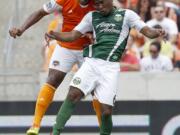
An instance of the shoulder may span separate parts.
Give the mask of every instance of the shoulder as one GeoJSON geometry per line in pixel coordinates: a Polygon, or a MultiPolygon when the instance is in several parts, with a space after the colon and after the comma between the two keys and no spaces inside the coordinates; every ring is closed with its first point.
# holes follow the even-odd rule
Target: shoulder
{"type": "Polygon", "coordinates": [[[128,15],[132,16],[130,15],[136,15],[138,14],[134,11],[129,9],[122,9],[121,13],[122,12],[125,12],[126,16],[130,16],[128,15]]]}

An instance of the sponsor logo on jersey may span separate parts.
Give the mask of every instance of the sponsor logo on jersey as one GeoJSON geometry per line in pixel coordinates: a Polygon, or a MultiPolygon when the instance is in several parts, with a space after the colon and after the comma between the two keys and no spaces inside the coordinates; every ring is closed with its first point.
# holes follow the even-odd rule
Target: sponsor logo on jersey
{"type": "Polygon", "coordinates": [[[109,33],[115,33],[119,34],[120,32],[120,30],[116,29],[116,24],[107,22],[103,22],[99,23],[96,27],[97,30],[98,28],[100,33],[106,32],[109,33]]]}
{"type": "Polygon", "coordinates": [[[81,79],[78,77],[77,77],[73,79],[73,84],[78,85],[81,83],[81,79]]]}

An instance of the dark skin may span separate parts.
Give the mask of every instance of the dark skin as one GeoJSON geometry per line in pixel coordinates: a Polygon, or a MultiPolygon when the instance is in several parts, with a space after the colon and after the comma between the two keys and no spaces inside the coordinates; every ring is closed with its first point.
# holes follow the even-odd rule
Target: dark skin
{"type": "MultiPolygon", "coordinates": [[[[55,39],[61,41],[71,42],[77,39],[82,36],[82,32],[81,34],[79,31],[74,30],[70,32],[61,32],[59,33],[51,31],[50,32],[45,34],[45,37],[47,41],[50,39],[55,39]]],[[[110,14],[113,9],[113,5],[112,0],[95,0],[95,8],[104,16],[106,16],[110,14]]],[[[155,37],[163,36],[165,33],[165,31],[161,29],[153,29],[146,26],[145,26],[140,32],[146,36],[150,38],[157,38],[155,37]]],[[[68,98],[73,102],[75,103],[79,101],[84,95],[81,91],[80,89],[74,87],[70,87],[70,89],[67,98],[68,98]]],[[[112,106],[104,104],[101,104],[102,114],[105,115],[111,115],[112,113],[112,106]]]]}
{"type": "MultiPolygon", "coordinates": [[[[49,15],[49,13],[48,13],[42,8],[35,11],[30,15],[29,16],[25,21],[20,27],[15,27],[10,29],[9,32],[10,36],[14,38],[16,38],[22,36],[22,34],[32,26],[36,24],[38,22],[44,17],[49,15]]],[[[56,88],[61,84],[64,79],[64,78],[66,75],[66,73],[59,70],[53,69],[49,69],[48,77],[47,78],[46,83],[54,87],[55,88],[56,88]]],[[[85,5],[89,3],[89,0],[78,0],[80,4],[85,6],[85,5]]],[[[71,99],[76,99],[77,96],[71,96],[75,94],[70,94],[71,99]]],[[[82,96],[82,94],[83,93],[79,92],[78,95],[82,96]]],[[[76,94],[76,91],[72,92],[74,93],[75,92],[76,94]]]]}
{"type": "MultiPolygon", "coordinates": [[[[46,12],[45,12],[43,8],[40,9],[32,13],[25,21],[20,27],[14,27],[9,30],[9,33],[11,37],[16,38],[21,36],[25,31],[38,22],[44,17],[50,14],[46,12]]],[[[58,70],[53,69],[49,69],[48,77],[46,83],[50,84],[51,85],[55,88],[56,88],[60,85],[64,78],[66,74],[66,73],[63,72],[58,70]]],[[[89,0],[78,0],[81,5],[85,5],[89,3],[89,0]]]]}
{"type": "MultiPolygon", "coordinates": [[[[15,27],[10,29],[9,32],[10,36],[12,36],[14,38],[20,37],[25,31],[38,22],[44,17],[48,15],[48,13],[43,10],[45,9],[40,9],[36,11],[31,14],[19,28],[17,28],[15,27]]],[[[60,85],[64,78],[66,74],[66,73],[63,72],[58,70],[53,69],[49,69],[48,77],[46,83],[47,83],[54,87],[55,88],[56,88],[60,85]]]]}

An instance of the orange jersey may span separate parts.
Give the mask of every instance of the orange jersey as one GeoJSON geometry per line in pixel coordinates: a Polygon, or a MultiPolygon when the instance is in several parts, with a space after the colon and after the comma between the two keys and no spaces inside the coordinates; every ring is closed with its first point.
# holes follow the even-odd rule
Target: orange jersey
{"type": "Polygon", "coordinates": [[[52,31],[56,31],[57,28],[59,24],[59,20],[57,19],[53,19],[55,20],[52,20],[48,26],[48,32],[52,30],[52,31]]]}
{"type": "MultiPolygon", "coordinates": [[[[93,11],[94,9],[93,4],[93,0],[90,0],[89,4],[85,7],[83,7],[80,5],[78,0],[56,0],[56,3],[62,6],[62,11],[63,21],[62,28],[62,32],[69,32],[73,30],[75,26],[79,24],[82,19],[89,11],[93,11]]],[[[90,44],[90,43],[89,39],[85,37],[82,37],[72,42],[59,42],[59,44],[63,47],[70,49],[77,50],[82,50],[84,45],[90,44]]]]}

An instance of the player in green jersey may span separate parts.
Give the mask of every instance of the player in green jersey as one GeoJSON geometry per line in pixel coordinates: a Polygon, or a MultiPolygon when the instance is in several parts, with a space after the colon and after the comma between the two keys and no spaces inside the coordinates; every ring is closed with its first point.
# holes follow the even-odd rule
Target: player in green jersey
{"type": "Polygon", "coordinates": [[[119,61],[125,49],[130,29],[135,28],[139,31],[144,35],[150,38],[156,38],[160,36],[164,36],[165,32],[161,29],[154,29],[147,26],[140,18],[136,13],[128,9],[114,9],[112,0],[95,0],[95,6],[97,10],[89,13],[84,17],[79,25],[75,27],[73,31],[69,32],[63,32],[57,33],[52,31],[46,34],[47,41],[50,38],[62,41],[73,41],[80,37],[87,32],[92,31],[94,36],[95,40],[94,44],[89,46],[85,48],[84,53],[85,61],[82,66],[73,78],[70,84],[70,89],[66,99],[60,109],[56,119],[56,122],[53,128],[53,135],[59,135],[62,131],[67,121],[70,117],[76,105],[82,98],[90,93],[95,89],[94,93],[99,102],[101,103],[102,115],[100,130],[100,135],[110,135],[112,130],[112,109],[114,104],[119,78],[119,70],[120,66],[119,61]]]}

